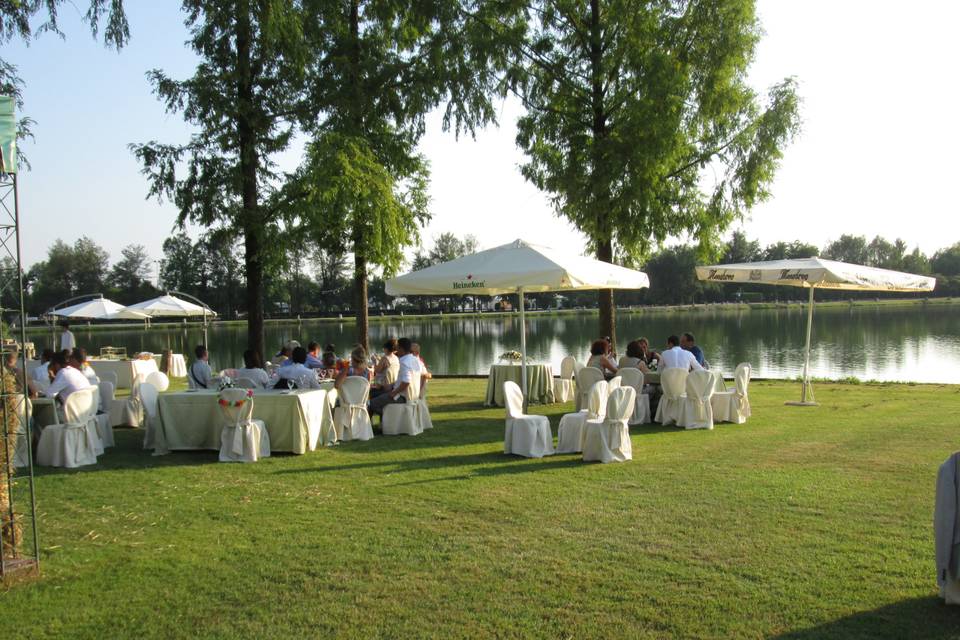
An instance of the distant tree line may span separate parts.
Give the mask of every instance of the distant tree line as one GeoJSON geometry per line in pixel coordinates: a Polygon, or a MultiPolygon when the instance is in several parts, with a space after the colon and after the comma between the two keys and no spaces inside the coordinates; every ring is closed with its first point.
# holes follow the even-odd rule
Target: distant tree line
{"type": "MultiPolygon", "coordinates": [[[[119,259],[111,265],[107,251],[85,236],[70,246],[59,239],[49,247],[46,259],[24,271],[28,312],[34,316],[75,295],[99,292],[123,304],[131,304],[175,289],[204,300],[225,319],[246,317],[241,242],[225,233],[208,233],[196,241],[183,233],[166,238],[161,259],[153,260],[142,245],[131,244],[123,248],[119,259]],[[154,283],[159,268],[159,289],[154,283]]],[[[960,241],[929,256],[898,239],[891,242],[878,236],[868,242],[865,236],[843,235],[822,249],[799,241],[774,243],[764,247],[737,230],[716,260],[703,259],[694,245],[662,248],[640,266],[652,280],[650,289],[617,292],[618,306],[801,299],[803,292],[787,287],[721,285],[697,280],[693,267],[714,262],[731,263],[819,256],[846,262],[934,276],[938,283],[931,296],[960,296],[960,241]]],[[[285,253],[266,278],[264,309],[269,318],[353,313],[356,290],[351,274],[349,255],[306,239],[285,253]]],[[[367,304],[375,311],[423,313],[495,309],[500,299],[487,296],[412,296],[397,300],[385,294],[385,279],[374,274],[367,284],[367,304]]],[[[481,250],[475,236],[458,237],[448,232],[435,237],[431,250],[419,249],[408,263],[411,270],[419,270],[481,250]]],[[[596,308],[598,298],[591,292],[530,294],[531,303],[539,308],[574,307],[596,308]]],[[[878,293],[820,292],[821,299],[872,298],[878,293]]],[[[4,307],[13,304],[9,286],[2,292],[4,307]]],[[[12,263],[3,264],[4,275],[14,273],[12,263]]]]}

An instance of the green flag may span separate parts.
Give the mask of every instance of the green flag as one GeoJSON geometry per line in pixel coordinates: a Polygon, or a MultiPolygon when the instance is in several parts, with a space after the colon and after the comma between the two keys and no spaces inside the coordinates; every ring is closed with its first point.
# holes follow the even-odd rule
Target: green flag
{"type": "Polygon", "coordinates": [[[15,102],[12,97],[0,96],[0,173],[17,173],[16,135],[17,131],[15,113],[15,102]]]}

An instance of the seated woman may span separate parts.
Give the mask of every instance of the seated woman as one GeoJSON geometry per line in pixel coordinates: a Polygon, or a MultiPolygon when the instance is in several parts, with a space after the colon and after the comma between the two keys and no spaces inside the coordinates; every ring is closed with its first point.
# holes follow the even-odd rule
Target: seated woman
{"type": "Polygon", "coordinates": [[[599,369],[603,372],[605,378],[610,379],[616,375],[618,368],[610,359],[608,355],[608,345],[607,341],[603,339],[595,340],[591,345],[591,355],[586,364],[587,367],[593,367],[599,369]]]}
{"type": "Polygon", "coordinates": [[[298,346],[293,349],[291,356],[291,363],[280,367],[278,370],[279,379],[275,387],[276,389],[298,388],[302,379],[316,378],[315,372],[305,366],[307,352],[305,348],[298,346]]]}
{"type": "Polygon", "coordinates": [[[370,381],[372,377],[372,373],[366,362],[367,357],[365,349],[361,346],[356,346],[350,354],[350,360],[348,366],[340,370],[336,377],[335,388],[339,389],[347,377],[354,376],[362,377],[370,381]]]}
{"type": "Polygon", "coordinates": [[[271,360],[271,363],[277,366],[281,366],[290,359],[291,354],[292,350],[289,346],[283,345],[277,353],[271,360]]]}
{"type": "Polygon", "coordinates": [[[659,360],[660,354],[649,347],[649,340],[645,337],[640,337],[637,341],[640,347],[642,354],[642,359],[647,366],[651,365],[655,360],[659,360]]]}
{"type": "Polygon", "coordinates": [[[383,348],[384,356],[379,359],[374,369],[374,382],[371,386],[371,397],[376,395],[386,388],[389,388],[395,380],[390,380],[391,376],[395,377],[399,369],[399,359],[396,355],[397,345],[397,339],[391,338],[384,343],[383,348]]]}
{"type": "Polygon", "coordinates": [[[327,350],[322,356],[322,368],[317,370],[320,378],[323,379],[334,379],[337,375],[337,359],[335,353],[327,350]]]}
{"type": "Polygon", "coordinates": [[[260,360],[259,355],[254,351],[249,349],[243,352],[244,366],[245,367],[237,370],[237,377],[248,379],[260,388],[267,388],[269,384],[269,376],[262,366],[260,360]]]}
{"type": "Polygon", "coordinates": [[[645,373],[651,372],[646,362],[641,344],[639,340],[634,340],[627,344],[626,355],[620,359],[619,364],[620,368],[630,367],[638,369],[645,373]]]}

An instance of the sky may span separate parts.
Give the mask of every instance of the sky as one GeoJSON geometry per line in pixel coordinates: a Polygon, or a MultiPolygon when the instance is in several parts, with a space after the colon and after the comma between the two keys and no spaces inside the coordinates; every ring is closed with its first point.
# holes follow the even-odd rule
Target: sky
{"type": "MultiPolygon", "coordinates": [[[[806,1],[757,0],[764,33],[749,78],[758,93],[789,75],[798,78],[804,130],[786,150],[768,200],[755,207],[744,222],[733,226],[764,245],[796,239],[822,247],[844,233],[902,239],[928,254],[960,240],[960,210],[954,197],[955,151],[960,145],[955,112],[960,90],[952,80],[960,49],[954,30],[960,19],[960,3],[919,0],[908,5],[885,0],[806,1]]],[[[158,67],[174,78],[189,78],[197,61],[184,43],[188,35],[176,2],[127,0],[132,40],[119,54],[93,40],[72,3],[62,5],[61,20],[66,39],[47,34],[29,43],[10,42],[1,55],[18,66],[25,81],[25,114],[35,119],[36,140],[22,145],[33,167],[19,177],[24,262],[28,265],[44,259],[48,247],[58,238],[70,242],[86,234],[106,249],[115,261],[126,244],[143,244],[153,259],[162,258],[161,243],[174,229],[177,211],[171,204],[146,199],[148,185],[126,145],[151,140],[172,143],[186,141],[190,131],[177,114],[168,114],[154,97],[144,72],[158,67]]],[[[523,154],[515,145],[515,122],[523,108],[513,99],[500,105],[500,127],[487,127],[473,139],[441,131],[440,114],[431,114],[420,148],[432,165],[431,200],[432,220],[421,233],[426,247],[442,232],[475,235],[484,249],[522,238],[582,254],[586,239],[552,211],[548,198],[520,176],[523,154]]],[[[281,165],[293,169],[299,159],[296,149],[281,158],[281,165]]]]}

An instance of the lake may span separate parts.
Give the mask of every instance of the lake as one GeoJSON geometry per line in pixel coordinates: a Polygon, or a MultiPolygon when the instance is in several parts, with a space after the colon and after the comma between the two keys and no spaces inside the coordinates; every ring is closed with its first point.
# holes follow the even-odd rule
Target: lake
{"type": "MultiPolygon", "coordinates": [[[[822,307],[815,310],[810,373],[816,377],[837,378],[852,376],[866,380],[960,383],[960,307],[952,305],[822,307]]],[[[793,378],[802,373],[806,312],[800,307],[738,311],[701,309],[666,312],[618,312],[618,352],[622,354],[627,340],[645,335],[656,349],[662,348],[668,335],[692,331],[712,367],[731,375],[738,362],[751,362],[756,377],[793,378]]],[[[399,317],[370,323],[371,344],[378,347],[389,336],[408,336],[422,343],[424,359],[436,374],[485,374],[501,353],[519,348],[519,317],[480,316],[405,320],[399,317]]],[[[550,315],[528,314],[528,354],[536,361],[552,363],[558,373],[560,360],[570,354],[583,361],[598,330],[596,314],[550,315]]],[[[168,347],[189,355],[203,334],[194,324],[188,330],[165,328],[90,331],[77,324],[73,328],[79,344],[95,355],[103,345],[126,347],[130,353],[144,350],[158,352],[168,347]]],[[[291,337],[305,345],[309,340],[335,344],[341,354],[347,353],[355,337],[352,323],[305,321],[300,324],[266,325],[267,347],[275,349],[291,337]]],[[[244,326],[211,326],[209,333],[211,360],[215,368],[241,367],[246,331],[244,326]]],[[[49,342],[49,333],[32,333],[37,345],[49,342]]]]}

